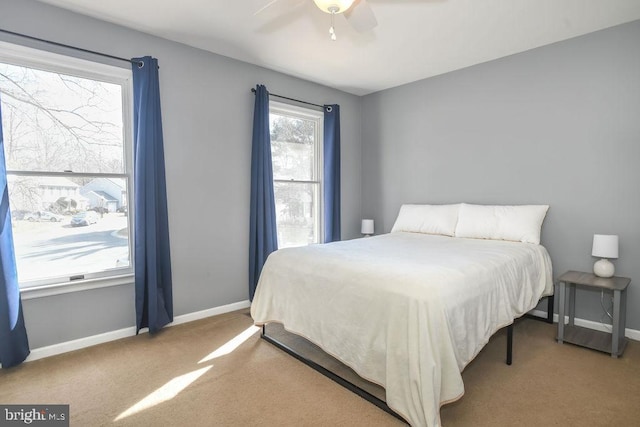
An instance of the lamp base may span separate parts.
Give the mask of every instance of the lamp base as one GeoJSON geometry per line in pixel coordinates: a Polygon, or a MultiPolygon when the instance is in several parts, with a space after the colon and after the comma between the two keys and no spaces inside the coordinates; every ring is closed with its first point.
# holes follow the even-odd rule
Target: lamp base
{"type": "Polygon", "coordinates": [[[615,271],[615,266],[607,259],[601,259],[594,263],[593,271],[595,275],[601,277],[605,278],[609,278],[613,276],[615,271]]]}

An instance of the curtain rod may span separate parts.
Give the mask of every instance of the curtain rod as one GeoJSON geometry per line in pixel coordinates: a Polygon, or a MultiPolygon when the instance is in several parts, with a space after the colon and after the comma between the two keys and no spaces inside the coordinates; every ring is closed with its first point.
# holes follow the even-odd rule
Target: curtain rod
{"type": "MultiPolygon", "coordinates": [[[[269,93],[270,96],[278,97],[278,98],[290,100],[296,102],[313,106],[319,107],[324,109],[325,106],[296,99],[272,93],[269,93]]],[[[256,89],[255,88],[251,88],[251,92],[255,93],[256,89]]]]}
{"type": "Polygon", "coordinates": [[[142,62],[115,56],[99,52],[77,47],[65,44],[43,39],[32,36],[3,29],[0,28],[0,32],[40,42],[71,49],[83,52],[97,55],[108,58],[131,63],[132,64],[136,64],[139,66],[144,65],[142,62]]]}

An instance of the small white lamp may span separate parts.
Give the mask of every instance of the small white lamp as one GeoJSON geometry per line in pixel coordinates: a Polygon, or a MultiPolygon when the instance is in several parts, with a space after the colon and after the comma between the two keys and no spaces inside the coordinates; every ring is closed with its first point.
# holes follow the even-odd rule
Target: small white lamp
{"type": "Polygon", "coordinates": [[[361,225],[361,232],[365,237],[369,237],[369,236],[374,234],[374,220],[372,219],[363,219],[361,225]]]}
{"type": "Polygon", "coordinates": [[[593,239],[592,256],[602,258],[595,262],[593,269],[595,275],[601,277],[607,278],[613,276],[615,271],[615,266],[608,260],[618,258],[619,252],[618,248],[619,240],[618,235],[603,235],[595,234],[593,239]]]}

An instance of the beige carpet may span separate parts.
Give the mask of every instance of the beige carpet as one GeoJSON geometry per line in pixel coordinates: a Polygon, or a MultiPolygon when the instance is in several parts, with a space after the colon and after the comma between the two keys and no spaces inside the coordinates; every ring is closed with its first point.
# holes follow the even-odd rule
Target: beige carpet
{"type": "MultiPolygon", "coordinates": [[[[71,426],[132,425],[137,426],[400,426],[401,422],[325,377],[253,334],[236,348],[224,345],[251,326],[251,320],[244,310],[165,329],[153,338],[146,334],[24,364],[14,369],[0,371],[0,403],[70,404],[71,426]]],[[[509,367],[504,364],[505,333],[499,332],[463,373],[467,393],[462,399],[442,408],[442,422],[446,426],[640,426],[640,342],[630,342],[622,358],[615,360],[605,354],[570,345],[554,343],[555,327],[525,318],[515,327],[514,364],[509,367]]]]}

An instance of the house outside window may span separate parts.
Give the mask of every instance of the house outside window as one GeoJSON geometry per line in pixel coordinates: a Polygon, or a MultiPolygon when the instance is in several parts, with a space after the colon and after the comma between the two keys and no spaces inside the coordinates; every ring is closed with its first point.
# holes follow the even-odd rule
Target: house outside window
{"type": "Polygon", "coordinates": [[[131,70],[120,68],[22,47],[0,42],[0,91],[4,144],[18,279],[22,290],[61,288],[73,284],[83,283],[93,285],[132,276],[131,254],[132,226],[127,197],[133,188],[132,167],[131,70]]]}
{"type": "Polygon", "coordinates": [[[322,242],[322,166],[323,112],[276,102],[270,102],[270,130],[278,243],[279,248],[301,246],[322,242]]]}

